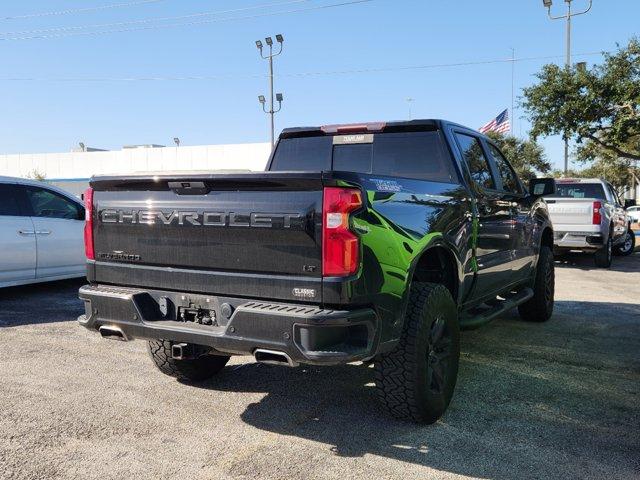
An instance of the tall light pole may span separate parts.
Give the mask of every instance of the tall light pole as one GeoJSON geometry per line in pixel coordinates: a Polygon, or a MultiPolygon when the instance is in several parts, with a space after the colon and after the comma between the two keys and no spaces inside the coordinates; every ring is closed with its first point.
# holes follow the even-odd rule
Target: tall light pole
{"type": "Polygon", "coordinates": [[[412,120],[412,103],[414,100],[413,98],[409,97],[408,97],[404,100],[407,102],[408,106],[408,120],[412,120]]]}
{"type": "MultiPolygon", "coordinates": [[[[553,0],[543,0],[543,4],[547,9],[548,15],[551,20],[566,19],[566,60],[565,65],[568,71],[571,67],[571,21],[572,17],[588,13],[591,9],[593,0],[589,0],[588,6],[585,10],[577,12],[572,12],[571,5],[573,0],[564,0],[567,5],[567,12],[565,15],[555,16],[551,15],[551,11],[553,0]]],[[[564,173],[568,174],[569,140],[565,132],[564,159],[564,173]]]]}
{"type": "Polygon", "coordinates": [[[280,33],[275,36],[277,42],[279,45],[279,49],[275,54],[273,50],[273,40],[270,36],[265,38],[265,42],[269,49],[269,54],[265,55],[263,52],[264,47],[262,41],[259,40],[255,42],[262,58],[269,61],[270,96],[270,106],[268,110],[266,108],[266,101],[264,96],[260,95],[259,100],[262,106],[264,112],[270,115],[271,135],[271,140],[272,150],[275,143],[275,135],[274,116],[281,108],[283,97],[281,93],[276,94],[276,101],[278,101],[278,109],[274,110],[274,86],[273,63],[273,58],[281,54],[282,52],[284,39],[280,33]]]}

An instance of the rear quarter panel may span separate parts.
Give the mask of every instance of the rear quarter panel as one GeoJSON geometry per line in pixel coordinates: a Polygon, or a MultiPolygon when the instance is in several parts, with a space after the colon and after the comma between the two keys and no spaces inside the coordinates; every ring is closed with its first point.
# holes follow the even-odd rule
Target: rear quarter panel
{"type": "Polygon", "coordinates": [[[471,203],[466,190],[462,185],[400,178],[342,172],[334,172],[337,185],[360,187],[364,193],[364,207],[352,216],[352,229],[360,236],[363,260],[360,272],[347,282],[325,279],[323,298],[326,304],[336,303],[371,304],[376,305],[384,325],[382,333],[383,338],[394,338],[402,326],[402,319],[412,276],[420,256],[431,247],[443,246],[455,256],[458,279],[462,283],[466,274],[472,274],[472,223],[466,214],[471,211],[471,203]]]}

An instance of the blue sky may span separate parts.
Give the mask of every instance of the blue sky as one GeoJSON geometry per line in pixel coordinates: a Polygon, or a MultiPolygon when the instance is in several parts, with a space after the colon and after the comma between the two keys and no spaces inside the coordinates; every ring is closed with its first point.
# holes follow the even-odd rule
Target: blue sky
{"type": "MultiPolygon", "coordinates": [[[[334,74],[329,72],[432,65],[508,59],[514,47],[516,57],[559,56],[555,59],[518,61],[515,69],[516,93],[534,81],[533,75],[546,62],[564,62],[564,22],[548,20],[541,0],[378,0],[354,5],[259,17],[264,13],[313,8],[349,0],[163,0],[142,2],[133,0],[94,0],[88,1],[36,0],[3,3],[0,15],[0,153],[67,151],[80,141],[95,147],[114,148],[133,143],[170,144],[177,135],[185,145],[268,141],[268,122],[257,101],[257,94],[267,93],[266,62],[259,59],[254,40],[278,33],[285,35],[284,53],[276,59],[276,90],[285,93],[284,109],[277,114],[276,127],[373,120],[405,119],[408,115],[407,97],[412,97],[413,118],[446,118],[477,128],[511,104],[511,63],[334,74]],[[115,23],[248,8],[217,16],[192,17],[196,20],[257,16],[249,18],[203,24],[96,35],[17,40],[11,38],[43,35],[39,33],[11,33],[56,28],[66,29],[43,34],[79,32],[78,26],[115,23]],[[25,15],[116,4],[136,3],[130,7],[110,8],[68,14],[10,18],[25,15]],[[249,6],[282,4],[252,10],[249,6]],[[196,76],[208,79],[171,79],[196,76]],[[139,80],[144,77],[155,77],[159,80],[139,80]]],[[[591,13],[574,19],[573,53],[610,50],[639,32],[640,4],[637,0],[595,0],[591,13]]],[[[563,145],[558,137],[542,140],[553,163],[560,166],[563,145]]],[[[527,135],[528,122],[516,118],[514,134],[527,135]]],[[[157,25],[157,22],[101,28],[108,30],[157,25]]],[[[564,1],[554,0],[556,13],[564,13],[564,1]]],[[[598,54],[574,59],[599,62],[598,54]]],[[[574,8],[581,8],[588,0],[574,0],[574,8]]],[[[163,23],[183,23],[188,20],[168,20],[163,23]]]]}

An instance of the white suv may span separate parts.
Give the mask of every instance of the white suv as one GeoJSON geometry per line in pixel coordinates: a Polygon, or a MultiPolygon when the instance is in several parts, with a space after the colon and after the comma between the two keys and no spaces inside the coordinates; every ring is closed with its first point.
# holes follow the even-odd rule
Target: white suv
{"type": "Polygon", "coordinates": [[[86,271],[83,239],[84,219],[84,207],[80,201],[67,192],[42,182],[8,177],[0,177],[0,287],[19,285],[84,276],[86,271]]]}

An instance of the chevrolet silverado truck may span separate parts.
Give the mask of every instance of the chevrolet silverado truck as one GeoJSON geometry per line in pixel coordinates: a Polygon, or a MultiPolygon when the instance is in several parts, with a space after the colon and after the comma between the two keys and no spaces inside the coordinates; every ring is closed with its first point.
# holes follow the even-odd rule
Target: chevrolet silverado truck
{"type": "Polygon", "coordinates": [[[526,321],[543,322],[551,317],[554,303],[553,231],[543,196],[554,192],[553,179],[534,180],[527,191],[499,149],[488,138],[463,126],[440,120],[413,121],[285,129],[280,136],[264,173],[167,173],[93,177],[85,197],[87,216],[85,235],[89,284],[79,290],[87,312],[78,319],[81,325],[110,339],[147,339],[151,357],[160,371],[186,382],[204,381],[221,371],[232,355],[251,355],[259,362],[281,365],[333,365],[359,361],[374,365],[376,389],[391,415],[428,423],[436,421],[449,405],[456,381],[460,348],[460,327],[478,327],[515,306],[526,321]]]}
{"type": "Polygon", "coordinates": [[[559,256],[571,250],[577,250],[594,253],[595,266],[609,269],[614,254],[625,256],[633,253],[635,246],[635,236],[631,228],[631,221],[624,208],[632,203],[623,203],[610,183],[601,179],[578,178],[578,179],[565,178],[556,180],[557,186],[556,193],[547,197],[548,210],[555,228],[554,233],[554,253],[559,256]]]}

